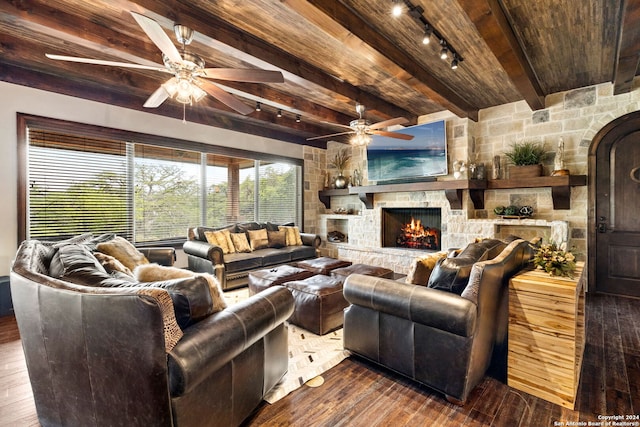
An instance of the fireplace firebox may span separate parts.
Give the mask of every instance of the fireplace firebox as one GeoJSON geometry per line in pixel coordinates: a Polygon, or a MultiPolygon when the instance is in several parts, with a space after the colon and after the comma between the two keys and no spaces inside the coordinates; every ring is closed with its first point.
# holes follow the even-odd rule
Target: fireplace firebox
{"type": "Polygon", "coordinates": [[[382,208],[382,246],[426,250],[441,250],[441,245],[440,241],[441,235],[441,208],[382,208]]]}

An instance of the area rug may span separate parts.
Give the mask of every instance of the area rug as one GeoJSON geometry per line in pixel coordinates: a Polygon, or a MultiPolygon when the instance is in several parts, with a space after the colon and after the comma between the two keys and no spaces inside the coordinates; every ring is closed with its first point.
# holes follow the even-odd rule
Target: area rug
{"type": "MultiPolygon", "coordinates": [[[[288,371],[281,382],[272,389],[263,399],[271,405],[291,392],[299,388],[310,380],[314,379],[338,364],[348,356],[349,352],[343,349],[343,329],[319,336],[295,325],[288,324],[289,343],[289,362],[288,371]]],[[[247,288],[224,293],[227,303],[231,305],[249,297],[247,288]]],[[[321,383],[321,381],[315,381],[311,384],[321,383]]]]}

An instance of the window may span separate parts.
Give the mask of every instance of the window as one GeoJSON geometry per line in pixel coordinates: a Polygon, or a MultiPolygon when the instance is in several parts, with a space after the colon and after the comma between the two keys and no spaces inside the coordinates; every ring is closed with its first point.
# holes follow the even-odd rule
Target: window
{"type": "Polygon", "coordinates": [[[25,202],[19,207],[20,239],[32,238],[53,240],[89,232],[97,234],[109,232],[118,234],[135,243],[177,243],[185,239],[188,227],[203,225],[215,227],[235,222],[252,221],[302,224],[302,193],[301,189],[302,161],[184,141],[180,141],[29,116],[19,115],[19,129],[22,133],[19,191],[25,202]]]}

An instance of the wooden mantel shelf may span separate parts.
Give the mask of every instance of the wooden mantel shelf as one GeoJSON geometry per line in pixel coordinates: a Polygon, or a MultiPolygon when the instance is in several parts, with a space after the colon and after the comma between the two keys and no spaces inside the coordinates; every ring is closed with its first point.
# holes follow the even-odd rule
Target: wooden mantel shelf
{"type": "Polygon", "coordinates": [[[324,190],[319,192],[319,198],[328,210],[331,204],[330,200],[331,196],[352,195],[358,195],[359,199],[364,203],[367,209],[373,209],[374,194],[379,193],[405,192],[424,191],[433,191],[444,190],[452,209],[462,209],[462,191],[467,189],[476,209],[484,209],[484,189],[486,188],[487,182],[483,180],[450,180],[448,181],[435,181],[393,184],[376,185],[352,187],[345,189],[338,189],[324,190]]]}
{"type": "Polygon", "coordinates": [[[529,188],[550,187],[552,192],[553,208],[559,210],[566,210],[570,209],[570,203],[571,187],[578,186],[583,186],[587,185],[587,175],[567,175],[565,176],[545,176],[533,178],[512,179],[502,180],[491,180],[487,181],[487,189],[502,189],[525,188],[529,188]]]}
{"type": "Polygon", "coordinates": [[[587,175],[568,175],[566,176],[547,176],[532,178],[493,180],[455,180],[422,182],[361,186],[344,189],[334,189],[319,191],[319,200],[330,210],[332,196],[357,195],[369,210],[373,208],[374,194],[379,193],[426,191],[444,191],[452,209],[462,209],[463,191],[468,191],[475,209],[484,209],[484,189],[507,189],[548,187],[552,188],[552,196],[554,209],[570,209],[570,201],[571,187],[587,185],[587,175]]]}

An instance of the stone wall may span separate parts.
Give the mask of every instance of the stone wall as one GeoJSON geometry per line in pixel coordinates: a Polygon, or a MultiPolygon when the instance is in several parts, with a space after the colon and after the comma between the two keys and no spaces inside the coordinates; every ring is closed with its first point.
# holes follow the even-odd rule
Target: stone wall
{"type": "MultiPolygon", "coordinates": [[[[478,122],[459,118],[448,111],[420,117],[419,124],[445,119],[448,147],[449,175],[437,179],[452,180],[452,164],[454,160],[473,161],[486,164],[487,176],[491,176],[493,158],[497,155],[502,158],[503,179],[509,176],[503,153],[514,143],[522,141],[538,141],[544,144],[550,154],[544,165],[544,175],[552,173],[555,154],[560,137],[564,140],[566,166],[572,175],[588,175],[588,152],[591,141],[599,130],[617,117],[640,109],[640,78],[636,78],[631,93],[613,96],[613,86],[609,83],[553,94],[546,97],[544,110],[533,111],[522,101],[481,110],[478,122]]],[[[375,195],[374,209],[367,210],[355,195],[333,197],[332,209],[343,207],[357,213],[349,222],[349,245],[361,248],[380,248],[379,221],[381,207],[443,207],[442,248],[458,247],[486,233],[486,224],[495,224],[498,219],[493,212],[494,207],[513,204],[533,206],[535,212],[534,219],[548,223],[563,221],[568,223],[568,246],[582,259],[586,258],[587,250],[588,192],[586,186],[571,188],[571,210],[553,210],[550,188],[485,190],[485,209],[475,210],[468,196],[460,210],[451,210],[442,191],[425,191],[375,195]]],[[[322,167],[312,166],[307,170],[307,159],[331,159],[340,148],[349,147],[353,156],[345,174],[350,176],[356,167],[363,171],[366,185],[366,151],[362,149],[330,141],[326,151],[312,148],[305,149],[305,188],[310,188],[305,193],[305,225],[324,232],[322,214],[330,214],[311,189],[323,187],[322,167]]],[[[323,254],[335,254],[346,245],[329,245],[323,240],[323,254]]],[[[385,263],[384,255],[379,261],[385,263]]]]}

